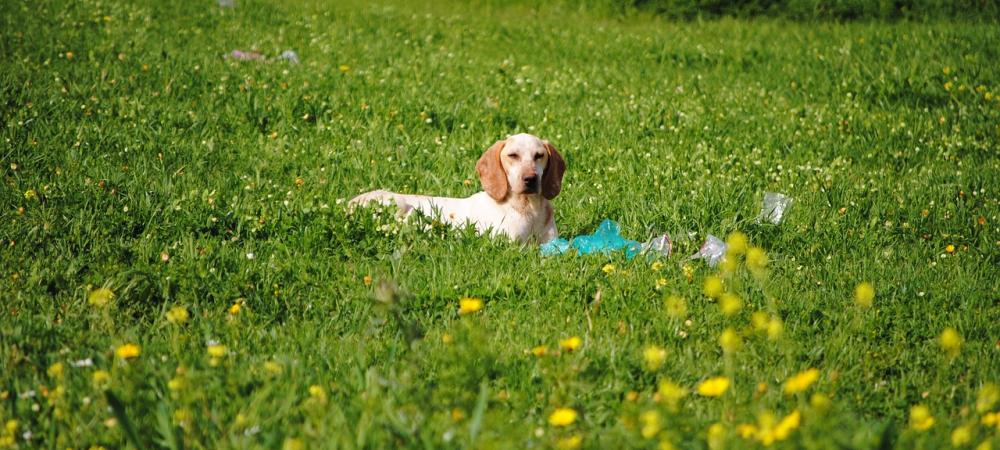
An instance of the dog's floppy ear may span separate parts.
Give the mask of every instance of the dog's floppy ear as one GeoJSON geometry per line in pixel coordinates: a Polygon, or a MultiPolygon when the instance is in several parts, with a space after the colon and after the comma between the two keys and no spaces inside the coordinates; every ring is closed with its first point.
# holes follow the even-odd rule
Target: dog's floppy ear
{"type": "Polygon", "coordinates": [[[542,194],[545,198],[550,200],[556,197],[560,193],[562,180],[566,166],[564,160],[555,147],[551,145],[548,141],[542,141],[548,153],[548,162],[543,174],[541,185],[541,190],[542,194]]]}
{"type": "Polygon", "coordinates": [[[509,188],[506,173],[503,168],[500,159],[500,154],[506,142],[505,140],[499,140],[486,150],[477,163],[476,168],[480,178],[484,191],[494,199],[499,202],[506,198],[509,188]]]}

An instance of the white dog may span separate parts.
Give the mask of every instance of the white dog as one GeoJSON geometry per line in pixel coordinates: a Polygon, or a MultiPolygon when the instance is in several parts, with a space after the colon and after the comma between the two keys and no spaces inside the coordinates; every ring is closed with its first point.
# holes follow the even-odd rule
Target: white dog
{"type": "Polygon", "coordinates": [[[374,201],[397,205],[406,216],[416,210],[455,226],[473,224],[479,233],[503,234],[519,242],[543,243],[558,236],[550,201],[560,193],[565,161],[552,145],[530,134],[518,134],[496,142],[481,157],[476,166],[484,190],[467,198],[454,198],[399,194],[382,190],[372,191],[358,196],[350,201],[350,206],[374,201]]]}

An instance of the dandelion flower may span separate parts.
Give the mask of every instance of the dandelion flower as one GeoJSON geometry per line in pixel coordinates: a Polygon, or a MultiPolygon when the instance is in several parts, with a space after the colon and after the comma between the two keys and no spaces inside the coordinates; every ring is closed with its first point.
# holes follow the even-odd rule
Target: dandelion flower
{"type": "Polygon", "coordinates": [[[771,317],[768,323],[766,331],[768,337],[771,341],[779,339],[783,333],[783,323],[781,319],[777,317],[771,317]]]}
{"type": "Polygon", "coordinates": [[[324,405],[327,401],[327,394],[325,390],[321,386],[317,385],[311,385],[308,389],[309,394],[310,398],[317,402],[324,405]]]}
{"type": "Polygon", "coordinates": [[[703,286],[703,292],[707,297],[712,298],[717,298],[722,294],[724,289],[723,284],[721,279],[715,276],[710,276],[705,278],[703,286]]]}
{"type": "Polygon", "coordinates": [[[651,265],[651,270],[655,271],[659,271],[663,268],[664,264],[660,261],[654,261],[651,265]]]}
{"type": "Polygon", "coordinates": [[[718,397],[724,394],[730,386],[730,381],[728,377],[723,376],[719,376],[707,379],[698,384],[697,391],[700,395],[710,397],[718,397]]]}
{"type": "Polygon", "coordinates": [[[738,352],[742,346],[742,338],[731,328],[726,328],[721,334],[719,338],[719,343],[725,354],[732,354],[738,352]]]}
{"type": "Polygon", "coordinates": [[[656,371],[662,366],[666,359],[667,353],[664,348],[654,345],[649,345],[642,351],[646,369],[650,371],[656,371]]]}
{"type": "Polygon", "coordinates": [[[1000,400],[1000,388],[991,383],[987,383],[980,388],[977,396],[976,407],[976,411],[979,413],[983,413],[991,410],[998,400],[1000,400]]]}
{"type": "Polygon", "coordinates": [[[215,358],[219,358],[225,356],[227,352],[227,348],[225,345],[217,343],[209,343],[207,347],[207,352],[209,356],[215,358]]]}
{"type": "Polygon", "coordinates": [[[972,436],[971,434],[972,430],[970,426],[959,426],[952,431],[951,436],[951,440],[952,446],[956,447],[960,447],[968,444],[971,440],[972,436]]]}
{"type": "Polygon", "coordinates": [[[786,439],[791,433],[793,431],[799,427],[801,423],[801,414],[798,410],[794,410],[793,412],[783,418],[774,428],[773,432],[775,440],[781,441],[786,439]]]}
{"type": "Polygon", "coordinates": [[[811,368],[794,375],[786,380],[783,387],[783,392],[787,395],[793,395],[807,390],[813,383],[819,379],[820,374],[819,369],[811,368]]]}
{"type": "Polygon", "coordinates": [[[939,344],[948,356],[953,358],[960,352],[963,340],[961,336],[954,328],[948,327],[943,331],[939,337],[939,344]]]}
{"type": "Polygon", "coordinates": [[[582,435],[576,434],[571,436],[559,439],[556,443],[556,448],[560,450],[573,450],[577,449],[581,446],[582,442],[582,435]]]}
{"type": "Polygon", "coordinates": [[[182,324],[187,321],[189,317],[189,313],[187,309],[183,306],[175,306],[166,312],[166,317],[167,321],[174,324],[182,324]]]}
{"type": "Polygon", "coordinates": [[[737,433],[741,438],[746,439],[751,439],[758,434],[758,430],[756,426],[752,424],[739,424],[736,429],[737,433]]]}
{"type": "Polygon", "coordinates": [[[743,232],[735,231],[728,235],[726,241],[727,251],[735,255],[740,255],[746,252],[748,244],[748,238],[743,232]]]}
{"type": "Polygon", "coordinates": [[[685,264],[682,268],[682,273],[689,283],[693,281],[693,278],[695,270],[694,267],[688,264],[685,264]]]}
{"type": "Polygon", "coordinates": [[[662,430],[662,421],[660,413],[655,410],[649,410],[644,412],[639,416],[639,420],[642,426],[641,429],[641,435],[646,439],[650,439],[656,436],[662,430]]]}
{"type": "Polygon", "coordinates": [[[64,367],[63,363],[59,362],[55,362],[48,367],[47,371],[47,375],[52,378],[61,378],[64,373],[64,367]]]}
{"type": "Polygon", "coordinates": [[[548,349],[547,346],[541,345],[543,346],[538,346],[534,347],[530,350],[531,354],[535,356],[536,357],[540,357],[544,356],[548,353],[548,349]]]}
{"type": "Polygon", "coordinates": [[[606,274],[610,275],[611,274],[615,271],[615,266],[612,264],[608,263],[602,267],[602,271],[606,274]]]}
{"type": "Polygon", "coordinates": [[[443,344],[448,345],[454,342],[454,336],[449,333],[443,333],[441,337],[441,341],[443,344]]]}
{"type": "Polygon", "coordinates": [[[471,314],[481,310],[483,306],[483,302],[481,299],[468,297],[465,297],[459,300],[459,315],[466,315],[471,314]]]}
{"type": "Polygon", "coordinates": [[[276,376],[281,374],[283,370],[282,366],[278,363],[274,361],[266,361],[263,365],[264,371],[272,376],[276,376]]]}
{"type": "Polygon", "coordinates": [[[748,268],[755,273],[759,273],[765,269],[768,264],[768,257],[764,250],[758,247],[752,247],[747,250],[746,257],[746,263],[748,268]]]}
{"type": "Polygon", "coordinates": [[[659,381],[656,396],[657,401],[665,403],[671,408],[676,408],[677,404],[687,395],[687,391],[683,388],[672,381],[663,379],[659,381]]]}
{"type": "Polygon", "coordinates": [[[140,346],[136,344],[131,343],[127,343],[116,348],[115,352],[115,356],[120,359],[125,360],[136,358],[140,355],[140,346]]]}
{"type": "Polygon", "coordinates": [[[102,307],[109,303],[114,298],[114,294],[112,290],[106,287],[102,287],[90,291],[88,294],[88,303],[93,306],[102,307]]]}
{"type": "Polygon", "coordinates": [[[681,318],[687,315],[687,305],[685,299],[677,295],[670,295],[665,301],[666,313],[673,318],[681,318]]]}
{"type": "Polygon", "coordinates": [[[933,426],[935,422],[935,420],[927,406],[921,405],[916,405],[911,408],[909,418],[909,426],[913,429],[919,431],[923,431],[927,430],[933,426]]]}
{"type": "Polygon", "coordinates": [[[303,440],[299,438],[286,438],[283,442],[282,446],[282,450],[305,450],[306,446],[303,440]]]}
{"type": "Polygon", "coordinates": [[[719,298],[719,306],[721,311],[724,315],[729,316],[736,314],[741,310],[743,304],[740,298],[734,294],[730,293],[723,293],[719,298]]]}
{"type": "Polygon", "coordinates": [[[714,423],[708,427],[707,434],[708,447],[711,449],[720,449],[725,447],[726,431],[724,426],[720,423],[714,423]]]}
{"type": "Polygon", "coordinates": [[[822,413],[826,411],[830,408],[831,404],[831,399],[826,394],[817,392],[813,394],[810,398],[810,406],[815,410],[822,413]]]}
{"type": "Polygon", "coordinates": [[[872,306],[875,295],[875,290],[872,284],[867,282],[862,282],[856,286],[854,296],[855,304],[862,308],[868,308],[872,306]]]}
{"type": "Polygon", "coordinates": [[[577,420],[578,414],[574,409],[568,408],[558,408],[549,416],[548,421],[550,425],[558,427],[563,427],[571,425],[577,420]]]}
{"type": "Polygon", "coordinates": [[[92,384],[95,389],[102,390],[107,388],[109,384],[111,377],[110,373],[104,370],[96,370],[92,375],[92,384]]]}
{"type": "Polygon", "coordinates": [[[582,345],[582,341],[578,336],[573,336],[568,338],[560,340],[559,347],[563,350],[571,352],[576,350],[582,345]]]}

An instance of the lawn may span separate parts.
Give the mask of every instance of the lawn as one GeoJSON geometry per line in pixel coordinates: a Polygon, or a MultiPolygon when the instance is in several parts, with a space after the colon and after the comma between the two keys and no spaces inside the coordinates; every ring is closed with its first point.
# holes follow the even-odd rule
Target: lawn
{"type": "Polygon", "coordinates": [[[1000,32],[996,24],[947,20],[836,23],[754,19],[673,22],[638,14],[619,16],[573,7],[440,2],[286,1],[189,2],[7,1],[0,8],[0,293],[0,448],[621,448],[942,448],[1000,448],[1000,32]],[[620,222],[623,235],[640,241],[668,232],[677,244],[670,258],[625,258],[624,254],[540,256],[540,250],[444,227],[427,218],[398,223],[390,211],[347,211],[346,200],[371,188],[464,197],[480,190],[474,162],[491,143],[519,131],[550,139],[569,166],[554,212],[562,237],[591,233],[605,217],[620,222]],[[782,192],[795,200],[779,225],[756,221],[765,191],[782,192]],[[689,258],[709,234],[730,241],[730,253],[718,268],[689,258]],[[236,49],[265,55],[265,60],[224,59],[236,49]],[[276,58],[287,49],[300,63],[276,58]]]}

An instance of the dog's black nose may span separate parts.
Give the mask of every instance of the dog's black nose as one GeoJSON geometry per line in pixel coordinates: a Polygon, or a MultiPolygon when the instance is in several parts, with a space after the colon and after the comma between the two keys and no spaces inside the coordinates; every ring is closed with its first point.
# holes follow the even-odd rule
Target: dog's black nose
{"type": "Polygon", "coordinates": [[[525,176],[523,180],[525,185],[526,190],[532,191],[536,191],[538,188],[538,178],[537,174],[532,176],[526,177],[525,176]]]}

